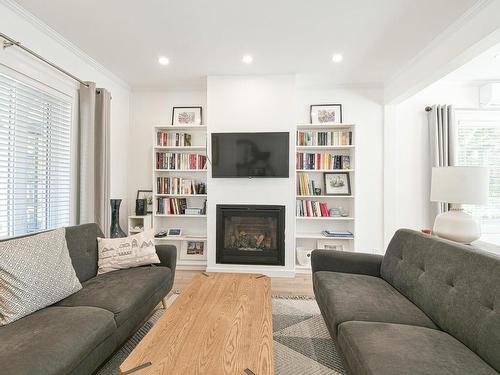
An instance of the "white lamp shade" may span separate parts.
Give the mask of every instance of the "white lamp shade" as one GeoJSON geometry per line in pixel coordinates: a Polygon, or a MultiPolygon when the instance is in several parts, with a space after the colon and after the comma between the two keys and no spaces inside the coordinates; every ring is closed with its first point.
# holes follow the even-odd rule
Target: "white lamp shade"
{"type": "Polygon", "coordinates": [[[458,204],[471,204],[482,205],[487,203],[489,191],[489,175],[487,167],[434,167],[432,170],[431,195],[431,201],[458,204]]]}

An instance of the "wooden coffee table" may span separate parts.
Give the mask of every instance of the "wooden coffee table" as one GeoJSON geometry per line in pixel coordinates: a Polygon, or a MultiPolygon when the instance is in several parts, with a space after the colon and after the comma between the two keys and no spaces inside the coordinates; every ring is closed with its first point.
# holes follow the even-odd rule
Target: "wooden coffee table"
{"type": "Polygon", "coordinates": [[[183,291],[120,367],[121,374],[147,375],[149,374],[188,375],[202,374],[207,375],[270,375],[274,374],[274,360],[272,326],[271,281],[268,277],[256,274],[199,273],[183,291]]]}

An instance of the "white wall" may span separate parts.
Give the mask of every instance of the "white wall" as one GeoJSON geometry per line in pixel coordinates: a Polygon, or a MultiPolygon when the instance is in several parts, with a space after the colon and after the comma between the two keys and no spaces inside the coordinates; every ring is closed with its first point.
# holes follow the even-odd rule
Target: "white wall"
{"type": "Polygon", "coordinates": [[[383,102],[383,90],[378,88],[338,88],[334,89],[297,89],[296,123],[309,123],[309,104],[336,103],[342,103],[343,111],[343,123],[355,123],[355,139],[356,143],[355,156],[356,161],[355,182],[355,231],[356,239],[355,243],[356,251],[372,253],[379,253],[383,251],[383,102]]]}
{"type": "MultiPolygon", "coordinates": [[[[121,218],[122,228],[126,221],[127,203],[127,176],[128,168],[126,163],[128,151],[126,146],[128,142],[129,124],[129,102],[130,90],[126,84],[87,56],[56,33],[24,11],[9,2],[0,2],[0,19],[1,31],[7,35],[19,41],[29,48],[83,80],[96,82],[97,87],[104,87],[112,93],[111,119],[111,198],[124,198],[121,218]]],[[[59,73],[43,63],[38,61],[16,48],[12,47],[7,49],[0,49],[0,64],[4,65],[74,97],[77,86],[74,81],[59,73]]]]}
{"type": "MultiPolygon", "coordinates": [[[[295,127],[295,77],[290,75],[281,76],[209,76],[207,83],[207,99],[208,111],[207,124],[209,133],[216,132],[275,131],[290,132],[290,149],[292,151],[295,127]]],[[[285,267],[270,266],[266,267],[245,267],[248,271],[279,275],[293,272],[295,261],[295,246],[294,229],[295,225],[294,154],[290,152],[289,178],[263,179],[212,179],[210,171],[207,178],[208,200],[208,269],[216,270],[242,269],[239,265],[215,265],[216,204],[265,204],[284,205],[286,210],[285,227],[285,267]]]]}
{"type": "Polygon", "coordinates": [[[198,91],[143,91],[133,92],[131,96],[130,120],[129,144],[128,149],[133,151],[128,153],[127,165],[128,171],[128,180],[127,184],[129,205],[129,214],[134,215],[137,190],[142,189],[152,190],[152,165],[153,127],[156,125],[166,125],[171,124],[172,106],[192,106],[201,105],[203,108],[203,122],[206,122],[207,105],[206,90],[200,90],[198,91]]]}
{"type": "Polygon", "coordinates": [[[395,118],[390,122],[386,122],[387,139],[391,142],[387,143],[386,165],[391,165],[392,170],[391,177],[384,182],[392,188],[392,192],[386,201],[385,209],[389,216],[385,228],[385,241],[387,242],[398,228],[408,228],[416,230],[432,228],[430,213],[430,168],[427,114],[424,107],[436,104],[452,104],[458,107],[474,108],[478,106],[478,90],[477,86],[441,81],[430,86],[393,108],[395,118]]]}

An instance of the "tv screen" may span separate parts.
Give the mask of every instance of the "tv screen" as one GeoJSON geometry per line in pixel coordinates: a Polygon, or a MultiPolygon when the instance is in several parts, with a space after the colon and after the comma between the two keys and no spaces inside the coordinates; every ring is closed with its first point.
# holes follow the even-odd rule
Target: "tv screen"
{"type": "Polygon", "coordinates": [[[289,177],[289,133],[285,132],[264,132],[260,133],[212,133],[212,177],[217,178],[252,177],[281,177],[285,178],[289,177]]]}

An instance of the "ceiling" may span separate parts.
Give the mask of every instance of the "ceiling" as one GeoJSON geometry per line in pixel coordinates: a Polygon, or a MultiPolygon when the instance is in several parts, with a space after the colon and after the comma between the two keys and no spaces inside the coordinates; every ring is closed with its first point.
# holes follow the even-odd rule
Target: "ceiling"
{"type": "Polygon", "coordinates": [[[445,78],[446,80],[466,82],[474,82],[478,83],[490,81],[500,81],[500,44],[497,44],[479,55],[458,69],[451,73],[445,78]]]}
{"type": "Polygon", "coordinates": [[[472,6],[477,0],[273,0],[141,0],[71,0],[17,0],[19,4],[136,89],[147,88],[191,88],[201,85],[207,75],[232,74],[300,74],[321,77],[337,84],[383,84],[438,35],[472,6]],[[343,53],[344,61],[339,64],[332,63],[331,58],[334,53],[343,53]],[[156,60],[162,54],[170,59],[169,66],[160,66],[156,60]],[[254,59],[253,64],[243,64],[241,60],[244,54],[251,54],[254,59]]]}

